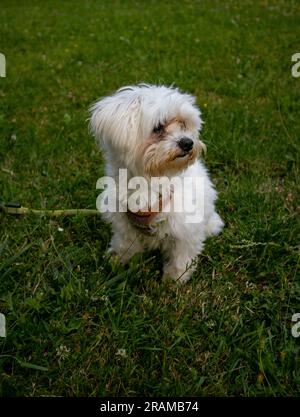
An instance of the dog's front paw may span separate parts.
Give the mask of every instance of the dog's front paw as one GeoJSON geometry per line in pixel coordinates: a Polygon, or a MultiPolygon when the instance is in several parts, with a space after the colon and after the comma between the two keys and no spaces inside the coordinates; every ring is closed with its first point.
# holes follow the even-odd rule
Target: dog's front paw
{"type": "Polygon", "coordinates": [[[190,278],[192,271],[187,270],[181,271],[180,271],[176,268],[169,268],[165,270],[162,278],[163,282],[173,282],[177,283],[181,285],[185,284],[190,278]]]}
{"type": "Polygon", "coordinates": [[[116,265],[120,264],[124,266],[128,261],[128,260],[118,254],[115,250],[110,247],[107,251],[107,256],[108,254],[110,264],[115,265],[116,265]]]}
{"type": "Polygon", "coordinates": [[[221,231],[224,226],[224,223],[220,217],[216,212],[214,212],[211,217],[210,217],[206,226],[206,232],[208,236],[218,235],[221,231]]]}

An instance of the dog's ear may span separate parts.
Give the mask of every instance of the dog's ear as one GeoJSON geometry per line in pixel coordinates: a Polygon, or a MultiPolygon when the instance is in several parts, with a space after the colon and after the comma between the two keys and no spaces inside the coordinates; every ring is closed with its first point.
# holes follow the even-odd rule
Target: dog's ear
{"type": "Polygon", "coordinates": [[[96,140],[98,141],[107,139],[109,127],[113,121],[113,103],[111,97],[106,97],[101,99],[90,106],[89,110],[90,114],[90,118],[89,127],[90,133],[95,136],[96,140]]]}
{"type": "Polygon", "coordinates": [[[127,89],[123,89],[112,95],[99,100],[91,106],[89,110],[91,115],[89,126],[91,132],[95,137],[100,145],[100,143],[106,144],[109,143],[115,146],[126,146],[126,143],[134,141],[137,135],[139,124],[140,104],[140,98],[133,90],[127,89]]]}

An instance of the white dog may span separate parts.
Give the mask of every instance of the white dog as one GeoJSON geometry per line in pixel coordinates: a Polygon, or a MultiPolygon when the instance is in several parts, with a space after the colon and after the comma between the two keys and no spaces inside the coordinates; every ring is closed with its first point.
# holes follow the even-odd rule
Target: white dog
{"type": "Polygon", "coordinates": [[[177,88],[140,84],[119,89],[115,94],[101,99],[91,107],[90,127],[106,157],[106,174],[114,179],[119,185],[119,169],[126,169],[128,179],[139,176],[143,177],[149,185],[153,177],[166,177],[172,182],[173,178],[187,179],[184,186],[185,200],[188,192],[189,200],[195,204],[178,212],[169,204],[175,191],[170,186],[167,201],[157,194],[156,209],[148,205],[148,199],[142,200],[144,204],[143,209],[135,212],[124,208],[129,203],[121,191],[118,198],[118,207],[124,207],[122,211],[105,213],[105,217],[112,225],[113,234],[109,251],[116,254],[124,264],[136,253],[148,249],[160,248],[165,256],[164,273],[163,278],[176,280],[182,283],[186,282],[195,268],[197,256],[201,253],[206,237],[217,234],[222,230],[223,222],[215,210],[215,202],[217,195],[203,164],[197,157],[205,146],[198,138],[202,123],[199,110],[196,106],[194,97],[180,92],[177,88]],[[202,208],[202,216],[197,223],[186,221],[187,212],[190,214],[199,209],[199,204],[202,208]],[[192,179],[201,178],[200,189],[194,186],[192,179]],[[166,205],[170,210],[163,210],[166,205]]]}

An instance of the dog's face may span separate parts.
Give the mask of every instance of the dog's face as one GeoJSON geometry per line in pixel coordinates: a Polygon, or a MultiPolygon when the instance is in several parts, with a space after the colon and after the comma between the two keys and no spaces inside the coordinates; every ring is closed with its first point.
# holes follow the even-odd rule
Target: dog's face
{"type": "Polygon", "coordinates": [[[110,158],[114,156],[126,167],[141,175],[158,176],[172,174],[182,171],[198,157],[201,151],[205,146],[198,138],[201,127],[200,111],[195,105],[194,97],[181,93],[176,89],[162,86],[141,85],[134,87],[125,87],[117,91],[114,95],[104,98],[91,107],[91,128],[105,152],[110,153],[110,158]]]}
{"type": "Polygon", "coordinates": [[[184,169],[198,157],[203,145],[198,138],[198,129],[194,122],[187,117],[184,117],[179,113],[175,116],[164,120],[158,121],[157,125],[154,125],[151,132],[139,149],[140,157],[146,173],[152,176],[161,176],[165,174],[174,173],[178,172],[184,169]]]}

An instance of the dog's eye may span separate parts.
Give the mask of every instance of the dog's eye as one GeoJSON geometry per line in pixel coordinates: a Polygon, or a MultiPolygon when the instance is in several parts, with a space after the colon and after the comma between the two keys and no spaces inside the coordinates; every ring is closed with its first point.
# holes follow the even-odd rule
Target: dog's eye
{"type": "Polygon", "coordinates": [[[164,127],[160,122],[155,128],[154,126],[153,133],[158,134],[162,133],[164,128],[164,127]]]}

